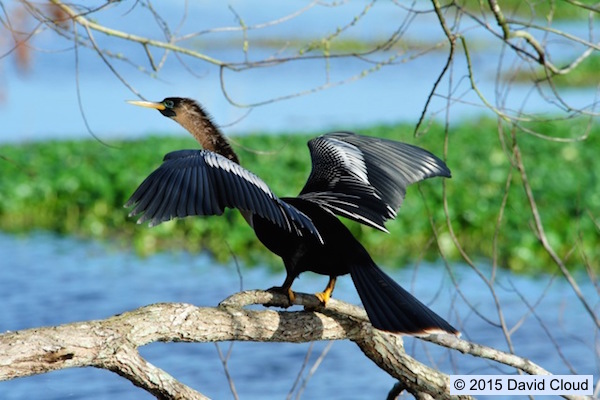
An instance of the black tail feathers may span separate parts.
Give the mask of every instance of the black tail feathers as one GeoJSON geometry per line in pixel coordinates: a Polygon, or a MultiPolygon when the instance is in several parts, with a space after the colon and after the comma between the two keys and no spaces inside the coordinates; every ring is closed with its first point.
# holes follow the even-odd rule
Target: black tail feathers
{"type": "Polygon", "coordinates": [[[387,275],[376,265],[373,263],[369,265],[356,265],[351,267],[351,276],[371,323],[375,328],[386,331],[413,335],[446,332],[452,334],[460,334],[456,329],[395,282],[392,278],[387,275]]]}

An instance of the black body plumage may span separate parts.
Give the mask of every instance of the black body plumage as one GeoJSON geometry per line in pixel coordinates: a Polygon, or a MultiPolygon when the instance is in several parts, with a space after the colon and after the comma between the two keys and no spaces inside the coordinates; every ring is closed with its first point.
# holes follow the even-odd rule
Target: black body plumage
{"type": "Polygon", "coordinates": [[[206,150],[180,150],[169,153],[164,157],[163,164],[146,178],[126,203],[126,207],[133,207],[130,216],[143,213],[137,223],[149,222],[153,226],[172,219],[195,215],[199,216],[222,215],[225,208],[235,208],[261,216],[282,229],[299,234],[304,231],[319,238],[318,232],[308,217],[278,198],[261,179],[236,163],[216,153],[206,150]]]}
{"type": "Polygon", "coordinates": [[[312,170],[306,183],[299,196],[317,203],[336,214],[376,228],[385,231],[384,224],[386,220],[395,218],[405,196],[407,186],[427,178],[438,176],[451,177],[450,171],[444,163],[426,150],[404,143],[379,138],[357,135],[350,132],[334,132],[313,139],[308,143],[312,161],[312,170]]]}
{"type": "Polygon", "coordinates": [[[278,199],[261,179],[239,165],[236,156],[222,135],[215,140],[205,135],[221,135],[213,124],[204,133],[183,111],[192,108],[193,114],[204,115],[201,107],[189,99],[169,98],[160,103],[134,102],[139,105],[156,108],[188,129],[204,145],[217,142],[221,146],[205,150],[181,150],[167,154],[162,165],[148,176],[125,205],[133,208],[130,215],[142,214],[139,222],[149,221],[152,226],[171,219],[194,215],[221,215],[226,207],[240,209],[263,244],[282,258],[288,275],[281,289],[292,298],[291,284],[301,272],[310,271],[329,276],[330,280],[324,301],[328,300],[338,276],[350,273],[373,327],[399,333],[420,334],[438,331],[458,333],[453,327],[391,279],[375,264],[367,252],[336,215],[342,216],[385,231],[384,221],[394,218],[405,197],[407,186],[427,178],[438,176],[450,177],[450,171],[443,161],[424,149],[404,143],[345,132],[333,132],[313,139],[308,143],[312,161],[312,171],[298,197],[278,199]]]}

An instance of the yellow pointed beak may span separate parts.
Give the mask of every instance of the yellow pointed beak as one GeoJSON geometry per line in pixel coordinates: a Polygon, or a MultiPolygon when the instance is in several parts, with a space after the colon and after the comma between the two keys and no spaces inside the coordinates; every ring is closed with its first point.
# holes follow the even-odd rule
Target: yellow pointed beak
{"type": "Polygon", "coordinates": [[[160,110],[164,110],[166,107],[161,103],[145,101],[127,101],[127,103],[138,106],[160,110]]]}

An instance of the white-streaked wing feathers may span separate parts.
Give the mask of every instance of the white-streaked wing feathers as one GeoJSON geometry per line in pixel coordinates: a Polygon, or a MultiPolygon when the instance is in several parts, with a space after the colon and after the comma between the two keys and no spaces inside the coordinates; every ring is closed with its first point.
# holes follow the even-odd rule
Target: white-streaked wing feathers
{"type": "Polygon", "coordinates": [[[149,221],[151,227],[167,220],[194,215],[221,215],[226,207],[251,212],[269,220],[288,231],[301,235],[303,230],[320,237],[310,218],[292,206],[279,199],[261,179],[236,163],[216,153],[206,150],[179,150],[167,154],[164,158],[163,164],[149,175],[136,190],[124,207],[133,207],[130,216],[142,214],[137,223],[149,221]]]}
{"type": "Polygon", "coordinates": [[[299,196],[313,201],[335,214],[346,217],[387,232],[384,225],[386,220],[395,218],[405,196],[407,186],[427,178],[438,176],[450,177],[450,171],[443,161],[424,149],[404,143],[379,138],[356,135],[350,132],[333,132],[310,140],[308,144],[310,150],[313,167],[309,177],[299,196]]]}

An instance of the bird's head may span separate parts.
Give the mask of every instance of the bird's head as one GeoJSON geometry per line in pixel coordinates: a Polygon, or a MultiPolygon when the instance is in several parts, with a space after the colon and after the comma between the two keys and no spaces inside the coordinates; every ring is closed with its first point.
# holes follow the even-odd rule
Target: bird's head
{"type": "Polygon", "coordinates": [[[141,101],[128,101],[128,103],[138,106],[149,108],[157,109],[161,114],[165,116],[176,120],[178,115],[181,116],[183,112],[184,108],[192,106],[198,107],[198,105],[192,100],[184,98],[172,97],[168,97],[159,102],[141,101]]]}
{"type": "Polygon", "coordinates": [[[138,106],[149,108],[157,109],[161,114],[174,120],[191,133],[203,148],[216,152],[238,163],[238,159],[227,141],[218,128],[212,121],[209,115],[198,103],[191,99],[176,97],[168,97],[159,102],[139,101],[128,101],[128,103],[138,106]]]}

